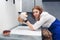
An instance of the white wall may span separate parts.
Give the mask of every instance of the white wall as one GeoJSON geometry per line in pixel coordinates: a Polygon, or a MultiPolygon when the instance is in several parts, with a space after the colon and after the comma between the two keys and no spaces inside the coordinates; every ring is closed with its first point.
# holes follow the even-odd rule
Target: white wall
{"type": "Polygon", "coordinates": [[[14,3],[13,5],[13,0],[8,0],[7,2],[4,0],[0,0],[0,32],[4,31],[2,30],[10,29],[15,26],[19,24],[17,20],[18,13],[17,15],[16,10],[14,3]]]}

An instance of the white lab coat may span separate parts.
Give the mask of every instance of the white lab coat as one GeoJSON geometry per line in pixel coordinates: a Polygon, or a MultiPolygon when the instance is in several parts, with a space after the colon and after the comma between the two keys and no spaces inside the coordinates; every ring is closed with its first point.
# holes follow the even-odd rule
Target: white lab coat
{"type": "Polygon", "coordinates": [[[43,27],[47,27],[48,29],[51,25],[56,19],[56,18],[47,12],[42,12],[40,16],[40,20],[38,21],[34,24],[33,23],[33,28],[36,30],[42,26],[43,27]]]}

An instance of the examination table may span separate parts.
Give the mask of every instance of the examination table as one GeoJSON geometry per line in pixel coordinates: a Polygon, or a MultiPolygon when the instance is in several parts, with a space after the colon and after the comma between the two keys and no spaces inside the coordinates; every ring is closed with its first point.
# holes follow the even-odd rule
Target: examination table
{"type": "Polygon", "coordinates": [[[27,26],[17,26],[16,28],[12,29],[10,35],[8,36],[3,36],[3,34],[0,34],[0,40],[42,40],[42,38],[41,29],[34,31],[30,30],[27,26]]]}

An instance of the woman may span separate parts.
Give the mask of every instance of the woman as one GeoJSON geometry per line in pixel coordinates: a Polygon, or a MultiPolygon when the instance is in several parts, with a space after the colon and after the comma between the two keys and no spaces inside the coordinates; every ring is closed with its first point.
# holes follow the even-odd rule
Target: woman
{"type": "MultiPolygon", "coordinates": [[[[32,24],[27,20],[25,20],[25,22],[31,30],[36,30],[42,26],[42,27],[46,27],[50,30],[48,31],[51,31],[53,40],[60,40],[60,21],[53,16],[47,12],[44,12],[42,8],[38,6],[36,6],[32,9],[34,20],[35,18],[36,22],[34,25],[32,24]]],[[[23,18],[23,20],[24,20],[24,19],[23,18]]]]}

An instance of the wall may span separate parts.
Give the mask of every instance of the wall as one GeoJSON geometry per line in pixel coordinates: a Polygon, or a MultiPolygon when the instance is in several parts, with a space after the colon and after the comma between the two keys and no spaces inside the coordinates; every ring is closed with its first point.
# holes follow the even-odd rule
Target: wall
{"type": "Polygon", "coordinates": [[[43,2],[60,2],[60,0],[43,0],[43,2]]]}
{"type": "Polygon", "coordinates": [[[43,2],[43,4],[44,10],[48,12],[54,16],[58,19],[60,20],[60,2],[43,2]]]}

